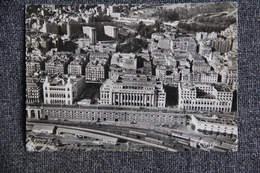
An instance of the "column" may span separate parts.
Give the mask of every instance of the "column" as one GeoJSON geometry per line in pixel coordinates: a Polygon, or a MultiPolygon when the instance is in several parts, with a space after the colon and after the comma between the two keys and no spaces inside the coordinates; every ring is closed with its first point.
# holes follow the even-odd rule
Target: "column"
{"type": "Polygon", "coordinates": [[[129,94],[129,102],[131,107],[132,105],[132,100],[133,102],[132,98],[132,94],[129,94]]]}
{"type": "Polygon", "coordinates": [[[142,102],[142,94],[139,94],[139,106],[143,105],[141,104],[142,102]]]}
{"type": "Polygon", "coordinates": [[[116,93],[117,97],[118,106],[120,103],[120,93],[116,93]]]}
{"type": "Polygon", "coordinates": [[[28,118],[31,118],[31,111],[32,110],[28,109],[27,108],[28,118]]]}
{"type": "Polygon", "coordinates": [[[127,100],[127,105],[130,106],[131,104],[131,94],[126,94],[127,100]]]}
{"type": "Polygon", "coordinates": [[[146,107],[147,103],[147,97],[146,99],[147,95],[145,93],[144,95],[144,103],[146,107]]]}
{"type": "Polygon", "coordinates": [[[138,94],[135,94],[136,100],[135,98],[136,107],[138,103],[138,94]]]}
{"type": "Polygon", "coordinates": [[[126,94],[124,92],[124,96],[123,103],[125,106],[125,101],[126,95],[125,97],[126,94]]]}
{"type": "Polygon", "coordinates": [[[151,102],[154,108],[155,104],[154,99],[154,94],[151,95],[152,99],[151,97],[152,101],[153,102],[151,102]]]}
{"type": "Polygon", "coordinates": [[[120,105],[124,104],[123,103],[123,100],[122,93],[120,93],[120,105]]]}
{"type": "Polygon", "coordinates": [[[115,103],[115,93],[112,93],[112,105],[116,104],[115,103]]]}
{"type": "Polygon", "coordinates": [[[35,118],[38,118],[38,110],[33,111],[35,112],[35,118]]]}
{"type": "Polygon", "coordinates": [[[130,95],[131,99],[131,106],[133,106],[134,102],[133,96],[134,98],[133,94],[130,95]]]}

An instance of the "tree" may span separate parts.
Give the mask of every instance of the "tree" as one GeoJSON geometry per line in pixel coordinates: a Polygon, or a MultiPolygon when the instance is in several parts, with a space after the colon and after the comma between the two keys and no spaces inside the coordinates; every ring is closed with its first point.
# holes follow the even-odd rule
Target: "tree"
{"type": "Polygon", "coordinates": [[[161,32],[161,27],[162,21],[160,20],[156,20],[154,26],[155,31],[157,32],[161,32]]]}
{"type": "Polygon", "coordinates": [[[140,39],[133,37],[126,39],[125,44],[118,45],[117,47],[117,51],[120,52],[128,53],[135,52],[139,52],[143,49],[141,48],[147,48],[148,44],[145,38],[140,39]]]}
{"type": "Polygon", "coordinates": [[[162,10],[159,10],[151,16],[157,16],[164,21],[166,21],[166,22],[179,20],[179,14],[173,10],[171,9],[165,10],[166,9],[162,10]]]}
{"type": "Polygon", "coordinates": [[[72,41],[73,39],[82,38],[84,37],[84,33],[80,31],[79,31],[75,33],[72,33],[71,36],[72,41]]]}

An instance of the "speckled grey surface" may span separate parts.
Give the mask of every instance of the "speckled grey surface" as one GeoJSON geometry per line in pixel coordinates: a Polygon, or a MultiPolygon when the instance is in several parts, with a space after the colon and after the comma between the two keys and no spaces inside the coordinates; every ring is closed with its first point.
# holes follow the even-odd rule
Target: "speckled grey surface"
{"type": "MultiPolygon", "coordinates": [[[[238,0],[239,6],[239,89],[238,93],[239,123],[239,151],[227,153],[215,152],[208,153],[204,152],[119,152],[56,152],[30,153],[25,151],[25,106],[24,102],[25,96],[25,85],[24,44],[24,12],[25,4],[49,4],[53,3],[57,4],[86,3],[118,3],[122,2],[131,3],[143,3],[152,1],[100,1],[44,0],[39,1],[33,0],[0,0],[0,102],[1,107],[0,120],[0,172],[31,172],[36,173],[41,172],[45,173],[50,172],[140,172],[160,172],[164,173],[173,172],[204,172],[217,172],[221,173],[226,172],[260,172],[260,156],[259,152],[260,136],[260,96],[259,86],[260,80],[259,54],[260,24],[260,0],[238,0]]],[[[222,2],[224,1],[200,0],[194,0],[166,1],[161,2],[222,2]]]]}

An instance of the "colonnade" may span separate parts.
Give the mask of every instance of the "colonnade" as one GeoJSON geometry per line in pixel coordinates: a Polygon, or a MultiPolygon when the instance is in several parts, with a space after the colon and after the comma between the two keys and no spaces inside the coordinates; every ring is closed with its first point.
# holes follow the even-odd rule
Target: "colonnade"
{"type": "Polygon", "coordinates": [[[132,106],[137,106],[152,107],[156,106],[155,99],[154,100],[155,95],[154,94],[150,94],[132,93],[112,93],[112,105],[132,106]]]}

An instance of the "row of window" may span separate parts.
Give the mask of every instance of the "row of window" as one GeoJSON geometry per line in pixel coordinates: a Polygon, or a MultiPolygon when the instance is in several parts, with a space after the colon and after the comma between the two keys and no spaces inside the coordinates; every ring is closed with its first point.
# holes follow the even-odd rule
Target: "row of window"
{"type": "MultiPolygon", "coordinates": [[[[50,104],[48,103],[53,104],[66,104],[66,100],[57,100],[51,99],[50,102],[47,98],[45,101],[46,104],[50,104]]],[[[71,104],[70,100],[69,99],[67,104],[71,104]]]]}
{"type": "MultiPolygon", "coordinates": [[[[142,95],[134,94],[129,94],[127,95],[121,94],[123,100],[129,100],[136,101],[140,100],[144,101],[144,97],[146,96],[142,95]]],[[[115,99],[118,100],[119,98],[120,93],[116,93],[115,95],[115,99]]],[[[150,101],[150,97],[153,97],[148,95],[146,98],[146,101],[150,102],[148,101],[150,101]]]]}
{"type": "MultiPolygon", "coordinates": [[[[64,88],[49,88],[49,90],[54,90],[61,91],[65,91],[66,89],[64,88]]],[[[48,87],[45,87],[45,90],[48,90],[48,87]]],[[[68,87],[67,90],[67,91],[71,91],[70,90],[68,87]]]]}
{"type": "Polygon", "coordinates": [[[175,115],[176,116],[170,115],[162,115],[146,114],[142,115],[144,114],[127,113],[125,113],[119,114],[121,113],[107,112],[91,112],[75,111],[69,111],[61,110],[63,111],[57,110],[49,110],[47,109],[45,110],[44,111],[45,114],[54,113],[59,113],[57,114],[61,113],[65,115],[67,112],[67,114],[71,114],[72,116],[73,112],[75,114],[87,114],[89,116],[96,115],[100,115],[117,116],[122,116],[127,115],[125,116],[142,117],[149,117],[147,116],[154,117],[163,118],[167,118],[184,119],[184,117],[183,116],[179,116],[175,115]]]}
{"type": "MultiPolygon", "coordinates": [[[[223,127],[219,126],[216,128],[223,128],[223,127]]],[[[204,125],[204,126],[208,126],[209,125],[205,124],[204,125]]],[[[214,127],[214,125],[212,125],[209,127],[214,127]]],[[[234,130],[234,128],[231,128],[231,130],[234,130]]],[[[225,128],[223,129],[227,129],[227,127],[224,127],[225,128]]],[[[203,124],[199,124],[199,125],[203,125],[203,124]]]]}
{"type": "Polygon", "coordinates": [[[183,109],[189,110],[204,111],[222,111],[224,112],[231,111],[231,108],[223,107],[212,107],[206,106],[208,107],[194,106],[183,106],[183,109]]]}
{"type": "MultiPolygon", "coordinates": [[[[182,119],[164,119],[156,118],[150,119],[134,118],[135,117],[131,118],[128,117],[124,120],[129,121],[144,121],[151,122],[149,121],[158,122],[173,122],[177,123],[184,124],[184,120],[182,119]]],[[[101,120],[101,117],[97,117],[82,115],[73,116],[71,115],[62,115],[58,114],[58,115],[51,114],[47,115],[51,118],[82,118],[90,120],[101,120]]],[[[114,120],[114,117],[108,116],[110,117],[107,117],[103,118],[103,121],[110,120],[114,120]]],[[[116,118],[117,120],[118,122],[118,118],[116,118]]]]}

